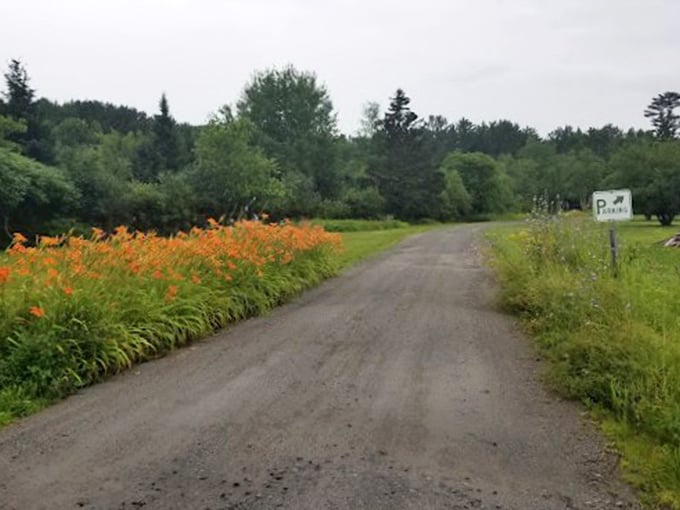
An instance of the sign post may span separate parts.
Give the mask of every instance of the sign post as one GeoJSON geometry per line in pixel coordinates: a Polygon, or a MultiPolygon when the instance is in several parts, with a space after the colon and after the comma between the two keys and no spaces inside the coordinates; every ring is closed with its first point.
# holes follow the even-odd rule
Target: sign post
{"type": "Polygon", "coordinates": [[[618,245],[617,232],[615,227],[616,221],[627,221],[633,219],[632,196],[631,190],[626,189],[621,190],[595,191],[592,198],[594,218],[598,222],[609,222],[609,241],[612,260],[612,265],[614,277],[618,277],[618,245]]]}

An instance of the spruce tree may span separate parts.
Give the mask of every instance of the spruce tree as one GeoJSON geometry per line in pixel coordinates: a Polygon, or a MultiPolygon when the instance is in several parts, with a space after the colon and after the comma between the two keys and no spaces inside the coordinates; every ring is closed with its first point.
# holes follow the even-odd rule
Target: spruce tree
{"type": "Polygon", "coordinates": [[[680,128],[680,115],[675,113],[675,109],[680,107],[680,93],[669,91],[656,96],[644,112],[645,117],[652,119],[652,123],[655,128],[655,132],[657,137],[662,140],[674,139],[680,128]]]}
{"type": "Polygon", "coordinates": [[[153,128],[153,145],[158,156],[159,166],[159,170],[164,171],[170,170],[175,171],[179,169],[180,163],[180,144],[176,122],[170,114],[166,95],[163,93],[159,102],[160,114],[154,117],[153,128]]]}
{"type": "Polygon", "coordinates": [[[398,89],[384,117],[379,138],[381,156],[370,172],[387,203],[388,211],[398,217],[409,220],[418,218],[438,216],[440,204],[439,196],[444,188],[443,174],[432,163],[432,159],[428,149],[424,128],[417,115],[409,108],[410,100],[402,90],[398,89]]]}
{"type": "Polygon", "coordinates": [[[8,139],[18,145],[23,153],[44,163],[52,163],[53,157],[47,134],[40,121],[35,100],[35,90],[29,86],[30,79],[24,65],[18,59],[11,59],[8,71],[4,75],[6,82],[7,89],[4,94],[6,101],[4,107],[5,115],[11,119],[25,124],[25,130],[15,132],[9,135],[8,139]]]}
{"type": "Polygon", "coordinates": [[[5,112],[7,116],[15,120],[22,120],[27,121],[32,115],[34,111],[34,99],[35,91],[29,85],[29,78],[26,69],[19,60],[13,59],[10,61],[9,70],[4,75],[6,81],[7,89],[4,95],[6,99],[5,112]]]}

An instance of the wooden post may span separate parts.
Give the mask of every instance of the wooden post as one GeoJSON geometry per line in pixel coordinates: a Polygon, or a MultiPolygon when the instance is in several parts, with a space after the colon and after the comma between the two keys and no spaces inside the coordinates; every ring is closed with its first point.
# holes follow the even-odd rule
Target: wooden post
{"type": "Polygon", "coordinates": [[[618,267],[618,243],[617,234],[615,226],[615,222],[610,222],[609,234],[610,248],[612,260],[612,268],[614,277],[617,278],[619,274],[618,267]]]}

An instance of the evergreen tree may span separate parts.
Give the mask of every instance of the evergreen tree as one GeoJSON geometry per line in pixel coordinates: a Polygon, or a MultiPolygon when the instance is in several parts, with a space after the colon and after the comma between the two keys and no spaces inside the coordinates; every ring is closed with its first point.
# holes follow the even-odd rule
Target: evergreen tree
{"type": "Polygon", "coordinates": [[[669,91],[656,96],[644,112],[645,117],[652,119],[652,123],[655,128],[656,136],[662,140],[668,140],[674,138],[680,128],[680,115],[675,113],[675,109],[680,107],[680,93],[669,91]]]}
{"type": "Polygon", "coordinates": [[[410,100],[402,90],[398,89],[385,115],[380,134],[381,141],[379,145],[382,155],[378,164],[374,164],[370,172],[376,183],[379,190],[386,200],[388,212],[405,219],[412,219],[438,216],[441,203],[440,195],[444,188],[444,176],[433,164],[429,153],[425,131],[416,114],[409,108],[410,100]]]}
{"type": "Polygon", "coordinates": [[[35,105],[35,90],[30,87],[29,83],[30,79],[24,66],[19,60],[11,59],[9,69],[4,75],[8,91],[4,93],[6,100],[4,107],[5,115],[11,119],[26,124],[26,130],[15,132],[8,136],[9,140],[19,145],[26,155],[44,162],[51,162],[52,158],[50,147],[41,125],[35,105]]]}
{"type": "Polygon", "coordinates": [[[4,74],[8,91],[5,94],[7,101],[5,108],[6,115],[16,120],[26,120],[32,115],[35,91],[29,85],[29,78],[26,69],[19,60],[11,59],[8,72],[4,74]]]}
{"type": "Polygon", "coordinates": [[[153,145],[158,156],[158,161],[160,166],[159,170],[178,170],[180,165],[180,143],[178,135],[176,122],[169,112],[168,102],[165,94],[163,93],[159,102],[160,114],[154,117],[153,128],[153,145]]]}

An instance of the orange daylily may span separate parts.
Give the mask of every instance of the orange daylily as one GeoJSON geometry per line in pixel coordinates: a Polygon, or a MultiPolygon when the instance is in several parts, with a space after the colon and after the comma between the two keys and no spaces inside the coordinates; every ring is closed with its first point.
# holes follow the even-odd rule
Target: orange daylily
{"type": "Polygon", "coordinates": [[[44,310],[41,308],[37,306],[31,306],[29,309],[29,313],[34,316],[39,318],[44,316],[45,314],[44,310]]]}

